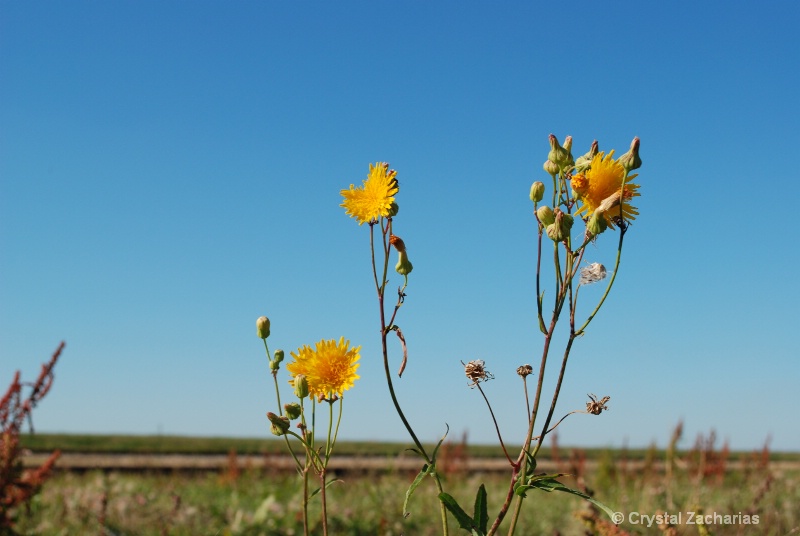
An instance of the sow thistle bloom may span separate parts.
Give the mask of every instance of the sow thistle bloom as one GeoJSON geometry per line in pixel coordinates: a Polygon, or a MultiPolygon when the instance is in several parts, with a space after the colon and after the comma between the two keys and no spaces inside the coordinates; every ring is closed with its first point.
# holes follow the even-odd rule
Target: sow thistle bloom
{"type": "Polygon", "coordinates": [[[389,164],[379,162],[374,165],[370,164],[370,171],[368,177],[361,188],[356,188],[351,183],[350,188],[339,191],[344,198],[344,202],[340,205],[346,209],[346,214],[357,219],[360,225],[378,218],[390,216],[395,195],[398,193],[399,189],[395,170],[389,170],[389,164]]]}
{"type": "Polygon", "coordinates": [[[583,205],[574,213],[577,215],[583,212],[585,217],[590,217],[597,211],[601,212],[609,226],[613,228],[613,219],[619,215],[619,196],[624,176],[625,185],[622,191],[622,214],[625,220],[633,220],[639,212],[629,203],[632,198],[640,195],[637,190],[641,186],[629,182],[639,175],[635,174],[625,177],[625,169],[619,161],[613,159],[614,151],[612,150],[607,155],[601,151],[592,158],[590,168],[583,173],[572,177],[571,184],[572,188],[576,193],[583,205]]]}
{"type": "Polygon", "coordinates": [[[354,385],[354,381],[360,377],[355,373],[359,366],[360,352],[361,347],[350,347],[350,342],[341,337],[338,343],[334,339],[318,341],[313,350],[308,344],[300,348],[296,352],[290,352],[295,361],[288,364],[286,368],[291,373],[293,378],[290,382],[294,386],[294,381],[299,375],[303,375],[307,381],[309,394],[321,400],[326,397],[331,397],[335,394],[340,396],[354,385]]]}

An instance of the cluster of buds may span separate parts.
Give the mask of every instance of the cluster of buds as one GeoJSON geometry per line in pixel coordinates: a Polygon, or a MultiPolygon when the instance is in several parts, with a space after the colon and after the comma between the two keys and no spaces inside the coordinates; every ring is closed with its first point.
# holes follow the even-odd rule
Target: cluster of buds
{"type": "Polygon", "coordinates": [[[569,238],[574,219],[572,215],[565,213],[558,207],[554,210],[547,206],[542,206],[536,212],[536,216],[545,229],[547,236],[556,242],[560,242],[569,238]]]}
{"type": "Polygon", "coordinates": [[[290,421],[289,417],[276,415],[276,414],[268,411],[267,416],[271,424],[271,433],[277,436],[281,436],[286,434],[290,427],[290,421]]]}
{"type": "Polygon", "coordinates": [[[559,171],[565,173],[571,169],[575,164],[571,151],[572,143],[572,136],[567,136],[563,145],[560,145],[555,135],[551,134],[549,136],[550,150],[547,161],[543,165],[544,170],[555,178],[559,171]]]}

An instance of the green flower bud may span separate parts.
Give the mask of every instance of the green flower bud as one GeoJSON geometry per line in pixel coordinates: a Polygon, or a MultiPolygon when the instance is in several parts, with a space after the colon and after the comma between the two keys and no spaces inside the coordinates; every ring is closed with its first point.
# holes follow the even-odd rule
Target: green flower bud
{"type": "Polygon", "coordinates": [[[556,242],[560,242],[569,238],[571,228],[574,222],[574,218],[570,215],[562,212],[558,207],[554,212],[555,218],[554,222],[546,227],[546,232],[549,238],[556,242]]]}
{"type": "Polygon", "coordinates": [[[553,177],[557,176],[559,172],[559,167],[557,163],[550,161],[548,158],[543,165],[543,169],[549,174],[553,177]]]}
{"type": "Polygon", "coordinates": [[[309,395],[309,387],[307,379],[304,374],[299,374],[295,376],[293,381],[294,393],[299,399],[303,399],[309,395]]]}
{"type": "Polygon", "coordinates": [[[284,405],[284,412],[286,416],[291,420],[298,418],[302,413],[302,409],[299,403],[288,403],[284,405]]]}
{"type": "Polygon", "coordinates": [[[388,217],[395,217],[399,211],[399,206],[396,202],[392,202],[390,206],[389,211],[388,217]]]}
{"type": "Polygon", "coordinates": [[[597,141],[598,140],[594,140],[589,151],[583,155],[578,158],[575,163],[575,171],[578,173],[582,173],[590,168],[594,156],[598,154],[599,150],[599,145],[597,141]]]}
{"type": "Polygon", "coordinates": [[[548,160],[556,164],[561,168],[565,166],[569,160],[569,151],[560,145],[555,135],[551,134],[549,136],[549,141],[551,149],[548,155],[548,160]]]}
{"type": "Polygon", "coordinates": [[[542,200],[545,191],[545,187],[543,183],[539,181],[535,181],[532,185],[530,191],[530,198],[532,202],[537,203],[542,200]]]}
{"type": "Polygon", "coordinates": [[[573,156],[571,152],[572,142],[572,136],[567,136],[563,145],[564,150],[567,152],[567,158],[563,166],[565,170],[574,166],[574,160],[573,156]]]}
{"type": "Polygon", "coordinates": [[[629,151],[623,155],[619,157],[618,161],[627,172],[637,169],[641,166],[642,162],[639,156],[639,151],[640,139],[636,136],[632,142],[629,151]]]}
{"type": "Polygon", "coordinates": [[[271,424],[271,431],[274,435],[279,436],[285,435],[285,433],[289,430],[290,426],[290,420],[286,417],[279,416],[271,412],[267,412],[267,416],[271,424]]]}
{"type": "Polygon", "coordinates": [[[592,236],[596,236],[602,233],[606,230],[608,225],[606,220],[602,211],[595,210],[587,224],[587,230],[592,236]]]}
{"type": "Polygon", "coordinates": [[[546,206],[543,206],[538,208],[536,212],[537,217],[541,223],[545,226],[552,224],[555,220],[554,213],[550,207],[546,206]]]}
{"type": "Polygon", "coordinates": [[[256,323],[257,327],[257,336],[260,338],[265,339],[269,337],[270,333],[270,320],[266,316],[262,316],[258,318],[256,323]]]}
{"type": "Polygon", "coordinates": [[[269,360],[270,371],[273,372],[277,372],[280,368],[280,362],[276,360],[272,359],[274,360],[269,360]]]}
{"type": "Polygon", "coordinates": [[[284,351],[281,349],[279,349],[275,351],[274,356],[274,360],[278,363],[282,362],[284,359],[284,351]]]}
{"type": "Polygon", "coordinates": [[[398,262],[395,268],[397,272],[401,275],[408,275],[413,269],[413,264],[408,260],[407,251],[398,251],[398,262]]]}

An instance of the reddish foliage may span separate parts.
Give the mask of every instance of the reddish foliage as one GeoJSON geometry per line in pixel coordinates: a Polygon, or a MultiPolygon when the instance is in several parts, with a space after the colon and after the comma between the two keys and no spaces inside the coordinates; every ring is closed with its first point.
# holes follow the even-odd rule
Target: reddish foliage
{"type": "Polygon", "coordinates": [[[0,530],[9,531],[13,525],[12,510],[18,506],[27,503],[33,495],[37,493],[50,473],[60,453],[56,451],[47,459],[41,467],[31,470],[23,470],[21,457],[22,450],[19,444],[19,434],[26,420],[33,432],[31,412],[50,390],[54,377],[53,369],[65,345],[62,341],[48,363],[44,364],[37,380],[32,384],[23,384],[20,380],[20,372],[17,371],[12,382],[7,391],[0,401],[0,424],[2,431],[0,438],[0,530]],[[26,397],[23,397],[23,385],[32,388],[26,397]]]}

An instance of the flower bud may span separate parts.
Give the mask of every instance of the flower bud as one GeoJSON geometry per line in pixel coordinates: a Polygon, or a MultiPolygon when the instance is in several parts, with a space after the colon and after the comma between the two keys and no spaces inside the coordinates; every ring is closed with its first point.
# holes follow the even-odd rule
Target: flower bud
{"type": "Polygon", "coordinates": [[[278,363],[282,362],[284,359],[284,351],[281,349],[279,349],[275,351],[274,356],[274,361],[278,363]]]}
{"type": "Polygon", "coordinates": [[[566,169],[574,166],[574,160],[573,156],[571,152],[572,142],[572,136],[567,136],[564,142],[563,147],[567,154],[567,158],[565,164],[562,166],[566,169]]]}
{"type": "Polygon", "coordinates": [[[389,211],[388,217],[395,217],[399,211],[399,206],[396,202],[392,202],[390,206],[389,211]]]}
{"type": "MultiPolygon", "coordinates": [[[[555,163],[561,169],[565,168],[571,158],[568,150],[560,145],[555,135],[551,134],[549,136],[549,141],[551,149],[548,155],[548,161],[555,163]]],[[[571,147],[571,138],[569,138],[570,142],[571,147]]]]}
{"type": "Polygon", "coordinates": [[[294,393],[299,399],[303,399],[309,395],[309,387],[307,379],[304,374],[299,374],[294,377],[293,381],[294,393]]]}
{"type": "Polygon", "coordinates": [[[288,418],[280,416],[268,411],[267,416],[271,424],[271,431],[274,435],[279,436],[285,435],[285,433],[290,429],[290,423],[288,418]]]}
{"type": "Polygon", "coordinates": [[[270,371],[274,373],[278,371],[280,368],[280,362],[276,360],[272,359],[274,360],[269,360],[270,371]]]}
{"type": "Polygon", "coordinates": [[[546,227],[546,232],[549,238],[556,242],[560,242],[569,238],[571,228],[574,222],[574,218],[570,215],[562,212],[558,207],[554,212],[555,218],[554,222],[546,227]]]}
{"type": "Polygon", "coordinates": [[[530,194],[530,198],[532,202],[537,203],[542,200],[545,191],[545,187],[543,183],[539,181],[535,181],[531,187],[530,194]]]}
{"type": "Polygon", "coordinates": [[[406,251],[398,251],[398,262],[395,268],[396,272],[402,275],[407,276],[413,269],[413,265],[409,260],[406,251]]]}
{"type": "Polygon", "coordinates": [[[265,339],[269,337],[270,333],[270,320],[266,316],[262,316],[258,318],[256,323],[257,327],[257,336],[260,338],[265,339]]]}
{"type": "Polygon", "coordinates": [[[299,417],[302,413],[302,409],[299,403],[294,402],[292,403],[288,403],[284,405],[284,413],[288,419],[293,420],[299,417]]]}
{"type": "Polygon", "coordinates": [[[642,162],[639,156],[639,151],[640,139],[636,136],[632,142],[629,151],[623,155],[619,157],[618,161],[627,172],[637,169],[641,166],[642,162]]]}
{"type": "Polygon", "coordinates": [[[599,145],[597,141],[598,140],[594,140],[589,151],[583,155],[578,158],[575,163],[575,169],[577,173],[582,173],[591,167],[591,163],[595,155],[597,155],[599,151],[599,145]]]}
{"type": "Polygon", "coordinates": [[[550,160],[546,160],[543,165],[543,169],[554,178],[558,175],[559,171],[559,166],[550,160]]]}
{"type": "Polygon", "coordinates": [[[595,210],[587,224],[587,230],[592,236],[596,236],[602,233],[606,230],[608,225],[603,212],[599,210],[595,210]]]}
{"type": "Polygon", "coordinates": [[[538,208],[536,212],[537,217],[542,224],[546,226],[552,224],[555,220],[553,210],[547,206],[543,206],[538,208]]]}

